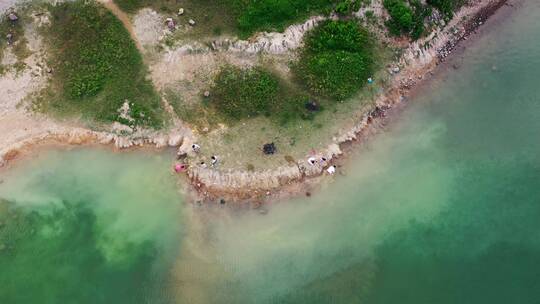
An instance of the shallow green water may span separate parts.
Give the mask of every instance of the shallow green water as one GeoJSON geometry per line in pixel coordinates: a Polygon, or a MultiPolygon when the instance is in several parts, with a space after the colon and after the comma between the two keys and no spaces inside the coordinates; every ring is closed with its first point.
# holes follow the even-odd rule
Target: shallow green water
{"type": "Polygon", "coordinates": [[[143,303],[143,299],[152,299],[152,303],[159,303],[165,300],[160,289],[164,288],[167,278],[165,269],[170,263],[178,247],[177,242],[181,233],[181,199],[176,192],[174,180],[169,172],[170,155],[151,156],[141,153],[116,154],[101,150],[77,150],[69,152],[45,152],[35,159],[21,161],[11,172],[2,176],[4,181],[0,186],[0,223],[0,243],[4,247],[0,254],[0,303],[143,303]]]}
{"type": "Polygon", "coordinates": [[[256,212],[234,213],[224,208],[189,207],[182,203],[170,174],[170,156],[139,153],[116,154],[99,150],[82,150],[46,153],[13,169],[0,185],[0,197],[10,202],[1,204],[0,243],[7,245],[0,253],[0,303],[365,303],[539,303],[540,293],[540,58],[539,22],[540,4],[531,0],[515,8],[508,18],[490,25],[479,39],[454,61],[461,69],[443,72],[439,80],[430,83],[390,125],[387,130],[359,150],[342,176],[310,198],[303,198],[272,206],[266,216],[256,212]]]}

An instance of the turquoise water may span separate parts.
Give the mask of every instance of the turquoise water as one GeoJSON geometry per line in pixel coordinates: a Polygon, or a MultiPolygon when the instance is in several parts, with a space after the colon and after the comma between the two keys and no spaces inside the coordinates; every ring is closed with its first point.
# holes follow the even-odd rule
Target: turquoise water
{"type": "Polygon", "coordinates": [[[0,243],[4,247],[0,252],[0,303],[143,303],[149,300],[153,303],[165,303],[164,293],[160,291],[168,281],[166,269],[173,259],[181,236],[182,213],[180,208],[182,200],[176,192],[174,180],[169,171],[170,158],[168,154],[151,156],[144,153],[115,154],[107,151],[95,149],[57,152],[53,151],[42,153],[36,158],[19,162],[13,170],[1,176],[4,182],[0,185],[0,243]]]}
{"type": "Polygon", "coordinates": [[[20,164],[1,177],[0,243],[5,246],[0,253],[0,303],[374,303],[540,303],[540,98],[540,40],[534,39],[540,31],[540,3],[530,0],[514,7],[507,18],[489,21],[481,36],[451,63],[460,66],[459,70],[440,71],[438,79],[427,84],[382,133],[362,147],[344,168],[344,174],[309,198],[300,198],[271,206],[266,216],[255,212],[234,212],[225,208],[197,207],[183,204],[170,171],[170,155],[143,152],[119,154],[93,149],[46,153],[20,164]]]}

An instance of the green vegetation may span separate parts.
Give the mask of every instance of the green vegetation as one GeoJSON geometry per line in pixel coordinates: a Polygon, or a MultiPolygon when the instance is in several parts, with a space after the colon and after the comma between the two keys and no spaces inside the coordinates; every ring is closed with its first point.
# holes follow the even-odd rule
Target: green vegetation
{"type": "Polygon", "coordinates": [[[244,37],[251,35],[255,32],[264,31],[283,31],[285,27],[295,22],[305,19],[311,15],[323,12],[329,12],[333,7],[335,0],[230,0],[234,8],[237,15],[237,25],[240,32],[244,37]]]}
{"type": "Polygon", "coordinates": [[[419,0],[384,0],[383,3],[391,18],[386,22],[386,24],[391,34],[398,36],[404,34],[409,36],[415,40],[421,37],[425,31],[424,20],[431,12],[429,8],[421,3],[419,0]]]}
{"type": "Polygon", "coordinates": [[[152,83],[146,79],[147,73],[140,55],[128,32],[114,15],[93,1],[84,1],[83,0],[50,6],[53,21],[50,30],[50,45],[53,51],[52,66],[55,72],[53,83],[53,91],[61,91],[61,96],[53,96],[48,106],[53,109],[71,114],[79,113],[88,118],[104,122],[119,121],[133,126],[142,125],[161,128],[163,114],[159,97],[154,90],[152,83]],[[125,101],[129,102],[131,121],[120,117],[118,110],[125,101]]]}
{"type": "Polygon", "coordinates": [[[301,54],[299,62],[293,65],[293,70],[296,76],[307,88],[312,94],[336,100],[341,100],[351,97],[365,84],[373,71],[374,63],[373,47],[370,34],[355,21],[329,21],[322,23],[305,37],[305,47],[301,54]]]}
{"type": "Polygon", "coordinates": [[[224,66],[215,78],[215,84],[211,91],[210,100],[210,105],[218,111],[231,119],[241,119],[263,115],[278,120],[281,124],[300,116],[307,118],[304,113],[307,97],[297,94],[291,93],[280,80],[277,76],[259,67],[243,69],[231,66],[224,66]]]}
{"type": "Polygon", "coordinates": [[[309,114],[305,108],[305,104],[308,100],[307,96],[300,94],[289,88],[275,75],[259,67],[242,69],[234,66],[224,66],[215,78],[215,84],[211,90],[210,97],[209,106],[213,108],[218,112],[224,114],[226,118],[233,120],[248,118],[263,115],[281,123],[285,123],[296,118],[310,118],[309,114]]]}
{"type": "Polygon", "coordinates": [[[234,119],[238,119],[263,115],[269,116],[272,110],[274,109],[278,99],[279,81],[275,76],[270,73],[259,68],[246,69],[242,69],[231,66],[226,66],[220,71],[215,80],[215,85],[212,89],[212,99],[211,103],[221,112],[234,119]]]}
{"type": "Polygon", "coordinates": [[[465,0],[427,0],[427,3],[438,9],[443,15],[445,19],[449,20],[453,17],[454,11],[458,9],[460,7],[465,3],[465,0]]]}
{"type": "Polygon", "coordinates": [[[360,9],[362,5],[362,1],[358,0],[344,0],[336,4],[335,8],[335,12],[341,15],[347,15],[359,10],[360,9]]]}

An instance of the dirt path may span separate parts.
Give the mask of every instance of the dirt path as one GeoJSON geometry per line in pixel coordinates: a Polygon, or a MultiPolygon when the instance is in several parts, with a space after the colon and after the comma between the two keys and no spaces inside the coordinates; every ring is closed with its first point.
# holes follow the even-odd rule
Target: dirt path
{"type": "Polygon", "coordinates": [[[122,22],[124,26],[128,31],[129,32],[132,39],[135,43],[138,49],[139,49],[142,53],[143,49],[135,34],[132,23],[128,15],[119,8],[113,1],[114,0],[97,0],[102,4],[108,9],[122,22]]]}

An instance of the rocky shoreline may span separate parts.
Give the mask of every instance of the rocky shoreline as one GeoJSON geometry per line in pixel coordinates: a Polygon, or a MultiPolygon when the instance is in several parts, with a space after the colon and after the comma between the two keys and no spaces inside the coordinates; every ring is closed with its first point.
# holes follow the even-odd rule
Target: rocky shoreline
{"type": "MultiPolygon", "coordinates": [[[[194,189],[195,202],[217,202],[232,201],[240,203],[248,201],[257,205],[263,202],[298,193],[305,193],[305,185],[309,183],[318,183],[320,178],[325,175],[325,169],[343,157],[346,146],[364,139],[369,128],[375,126],[386,117],[386,111],[401,103],[413,88],[433,74],[433,69],[448,57],[457,45],[471,34],[501,7],[505,4],[508,0],[474,0],[467,6],[463,7],[443,30],[436,30],[427,37],[413,43],[408,47],[397,64],[400,68],[395,72],[388,90],[379,95],[373,108],[364,110],[364,114],[351,129],[344,130],[337,136],[333,138],[332,142],[315,154],[309,154],[309,157],[326,158],[326,162],[312,165],[305,159],[290,165],[266,171],[254,172],[244,171],[223,171],[193,166],[188,168],[187,175],[194,189]]],[[[171,147],[178,147],[178,154],[189,154],[191,146],[195,139],[191,130],[180,125],[165,133],[142,131],[127,136],[75,127],[66,127],[54,124],[52,128],[40,130],[32,134],[28,134],[4,145],[0,151],[0,167],[15,159],[23,152],[37,145],[52,143],[75,145],[88,145],[93,144],[112,145],[119,149],[123,149],[140,146],[171,147]]],[[[299,26],[313,26],[311,18],[307,23],[299,26]]],[[[251,48],[242,45],[241,49],[248,50],[251,48]]],[[[264,43],[263,48],[272,47],[264,43]]]]}
{"type": "MultiPolygon", "coordinates": [[[[292,165],[262,172],[230,171],[223,172],[207,168],[193,167],[188,169],[187,174],[198,193],[199,201],[214,203],[224,200],[236,202],[253,202],[257,205],[263,202],[277,198],[306,193],[305,188],[300,185],[309,182],[317,184],[316,180],[326,174],[325,169],[344,156],[344,147],[364,139],[369,128],[375,125],[386,117],[386,111],[402,103],[415,87],[432,76],[434,68],[448,57],[459,43],[465,40],[494,13],[508,1],[506,0],[476,0],[457,12],[453,20],[442,30],[434,31],[427,37],[411,44],[404,53],[399,63],[400,69],[393,79],[389,89],[380,95],[377,99],[374,107],[366,110],[364,115],[353,128],[344,131],[338,136],[334,138],[333,142],[315,154],[306,155],[305,159],[292,165]],[[308,157],[325,158],[326,162],[313,164],[308,163],[308,157]],[[425,44],[431,47],[425,48],[425,44]]],[[[180,153],[189,153],[189,145],[184,145],[179,149],[180,153]]]]}

